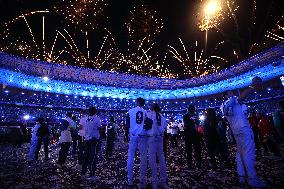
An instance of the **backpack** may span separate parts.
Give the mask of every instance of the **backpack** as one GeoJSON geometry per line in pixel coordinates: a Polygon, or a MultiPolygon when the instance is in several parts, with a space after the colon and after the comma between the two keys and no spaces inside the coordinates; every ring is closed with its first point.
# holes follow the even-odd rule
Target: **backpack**
{"type": "Polygon", "coordinates": [[[144,121],[144,128],[145,130],[149,130],[152,129],[153,121],[153,120],[147,117],[146,117],[144,121]]]}

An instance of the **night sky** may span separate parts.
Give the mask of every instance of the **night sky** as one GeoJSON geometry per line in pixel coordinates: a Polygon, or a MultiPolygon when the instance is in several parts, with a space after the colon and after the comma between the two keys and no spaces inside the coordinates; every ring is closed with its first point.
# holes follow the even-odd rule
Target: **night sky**
{"type": "MultiPolygon", "coordinates": [[[[164,26],[162,30],[155,39],[156,43],[151,55],[155,56],[155,60],[162,60],[169,45],[176,47],[179,52],[183,52],[178,39],[180,37],[191,55],[196,51],[200,52],[204,48],[204,57],[212,55],[217,55],[226,59],[229,62],[214,62],[220,65],[221,69],[236,63],[250,56],[279,43],[279,41],[269,40],[265,37],[266,32],[271,30],[282,37],[284,36],[284,31],[275,30],[277,21],[284,15],[284,7],[282,1],[271,1],[263,0],[257,1],[255,19],[255,25],[249,25],[252,19],[253,1],[241,0],[236,2],[239,7],[236,13],[237,23],[231,19],[225,19],[219,27],[222,32],[219,32],[215,29],[208,31],[208,37],[207,46],[205,46],[205,32],[201,32],[197,26],[197,12],[199,11],[200,1],[173,0],[146,0],[142,1],[132,0],[114,0],[109,1],[104,13],[108,17],[100,20],[99,25],[95,30],[89,32],[89,41],[90,55],[94,57],[99,50],[103,41],[105,34],[103,28],[107,28],[113,34],[120,52],[125,53],[129,47],[127,46],[128,36],[125,24],[129,16],[129,12],[133,9],[134,6],[145,5],[156,11],[158,17],[164,20],[164,26]],[[254,42],[260,44],[249,53],[251,47],[254,42]],[[219,42],[224,40],[226,42],[214,50],[214,49],[219,42]],[[198,40],[198,49],[195,48],[195,41],[198,40]],[[238,57],[233,53],[235,50],[238,54],[238,57]],[[238,30],[235,28],[237,24],[238,30]]],[[[79,26],[70,27],[70,23],[61,15],[54,12],[53,7],[62,1],[38,0],[0,0],[0,23],[4,23],[22,14],[37,10],[43,10],[47,9],[52,12],[46,18],[46,46],[51,46],[56,30],[66,28],[72,36],[82,53],[86,53],[85,40],[85,35],[81,32],[79,26]]],[[[1,46],[6,46],[21,35],[21,39],[32,42],[26,26],[22,20],[22,23],[17,23],[11,31],[13,33],[9,39],[1,40],[1,46]]],[[[179,73],[179,78],[186,78],[189,76],[182,75],[183,68],[173,57],[169,56],[164,63],[168,66],[173,73],[179,73]]],[[[38,41],[41,36],[41,23],[39,18],[33,17],[27,18],[38,41]]],[[[100,69],[108,69],[106,65],[100,69]]],[[[58,46],[63,45],[58,42],[58,46]]],[[[7,51],[13,53],[13,50],[7,51]]],[[[283,19],[281,23],[283,27],[283,19]]],[[[93,65],[85,65],[91,67],[93,65]]]]}

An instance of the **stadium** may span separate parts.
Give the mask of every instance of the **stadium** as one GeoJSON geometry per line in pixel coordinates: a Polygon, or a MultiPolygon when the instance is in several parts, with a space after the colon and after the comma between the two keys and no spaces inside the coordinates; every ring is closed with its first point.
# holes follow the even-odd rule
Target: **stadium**
{"type": "MultiPolygon", "coordinates": [[[[8,188],[137,188],[175,188],[251,188],[283,188],[283,166],[283,128],[282,107],[281,102],[284,98],[284,62],[283,15],[275,10],[276,17],[281,19],[270,21],[277,24],[280,31],[273,28],[264,34],[267,39],[252,53],[253,43],[247,56],[240,57],[242,50],[233,50],[234,57],[226,58],[209,53],[210,49],[215,52],[227,39],[215,45],[212,41],[207,41],[207,34],[215,29],[220,34],[223,20],[234,20],[236,25],[236,15],[241,18],[243,14],[233,1],[229,1],[200,20],[197,25],[202,35],[206,32],[206,44],[204,50],[200,50],[197,40],[194,45],[190,45],[190,40],[184,43],[181,39],[173,45],[165,45],[168,48],[163,58],[158,42],[165,40],[160,38],[164,24],[152,7],[160,7],[161,4],[144,3],[135,5],[126,22],[127,34],[127,47],[116,44],[123,39],[121,30],[117,42],[110,31],[115,25],[107,29],[102,26],[107,18],[115,23],[114,15],[104,16],[112,9],[106,7],[119,6],[106,1],[77,1],[58,1],[54,4],[48,2],[41,5],[19,2],[10,4],[0,3],[8,7],[22,4],[22,8],[15,8],[14,12],[22,11],[27,12],[11,19],[5,19],[0,41],[0,133],[1,187],[8,188]],[[143,109],[149,113],[153,111],[153,104],[157,104],[161,109],[160,114],[166,121],[165,130],[162,134],[167,177],[166,181],[154,182],[152,156],[148,153],[149,163],[146,175],[146,181],[141,182],[140,164],[142,151],[135,153],[134,168],[134,178],[129,180],[129,151],[133,138],[131,117],[130,110],[135,109],[140,98],[144,99],[143,109]],[[259,180],[255,181],[249,175],[251,170],[247,170],[246,182],[241,182],[238,161],[234,159],[239,150],[238,134],[234,133],[234,124],[222,108],[227,102],[224,96],[231,90],[235,98],[249,91],[240,104],[254,134],[253,142],[255,153],[257,175],[259,180]],[[87,152],[87,135],[82,136],[77,133],[75,138],[69,121],[71,142],[61,142],[63,134],[62,125],[70,113],[74,117],[75,131],[86,130],[88,126],[81,122],[91,107],[95,107],[100,124],[98,131],[100,137],[96,139],[96,170],[89,169],[91,175],[88,179],[82,176],[81,170],[84,165],[87,152]],[[196,131],[200,136],[200,157],[196,156],[198,150],[193,142],[196,165],[190,166],[187,142],[187,125],[185,116],[189,111],[190,107],[195,107],[195,114],[189,118],[197,120],[196,131]],[[213,131],[207,128],[210,111],[224,119],[226,144],[228,148],[227,157],[232,165],[226,168],[220,148],[221,135],[211,141],[213,131]],[[48,127],[48,147],[41,149],[40,137],[35,129],[42,117],[48,127]],[[107,129],[114,119],[117,126],[116,136],[113,140],[113,155],[107,158],[109,147],[107,129]],[[49,26],[56,27],[61,23],[73,33],[57,29],[52,44],[47,22],[48,19],[55,21],[49,26]],[[103,38],[102,45],[92,45],[92,34],[103,38]],[[36,160],[30,157],[34,136],[36,140],[36,160]],[[42,33],[37,37],[38,29],[34,29],[38,20],[42,21],[42,33]],[[25,11],[37,6],[50,8],[44,11],[25,11]],[[186,55],[184,56],[173,46],[181,44],[186,55]],[[195,52],[192,60],[186,49],[189,45],[195,52]],[[252,121],[252,115],[257,115],[256,131],[252,121]],[[217,152],[212,152],[210,143],[215,143],[217,152]],[[60,164],[62,153],[66,156],[63,164],[60,164]],[[69,145],[66,152],[62,152],[65,144],[69,145]],[[85,39],[80,40],[83,36],[87,37],[86,44],[82,44],[85,39]],[[203,160],[198,166],[198,158],[203,160]],[[212,161],[216,157],[217,165],[212,161]],[[171,53],[172,58],[165,58],[171,53]],[[65,13],[61,7],[66,6],[65,13]],[[77,10],[86,11],[79,14],[77,10]],[[41,42],[36,41],[41,38],[41,42]]],[[[227,45],[220,53],[227,54],[230,49],[227,45]]],[[[152,137],[147,134],[149,146],[152,137]]],[[[154,162],[161,167],[161,160],[154,162]]],[[[162,177],[163,172],[156,175],[162,177]]],[[[196,17],[202,17],[199,12],[196,17]]]]}

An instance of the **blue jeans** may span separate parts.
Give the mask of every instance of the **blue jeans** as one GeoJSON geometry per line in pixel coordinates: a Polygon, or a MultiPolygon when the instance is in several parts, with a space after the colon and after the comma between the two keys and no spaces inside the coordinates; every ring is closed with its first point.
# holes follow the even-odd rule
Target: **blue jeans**
{"type": "Polygon", "coordinates": [[[82,170],[82,175],[85,175],[87,171],[88,168],[90,172],[90,174],[89,176],[94,176],[95,174],[96,167],[97,163],[97,148],[98,140],[94,138],[90,140],[85,140],[84,145],[83,159],[82,170]]]}
{"type": "Polygon", "coordinates": [[[48,159],[48,148],[49,140],[49,136],[40,136],[42,137],[38,137],[37,144],[35,152],[35,159],[38,160],[38,158],[39,152],[42,144],[43,142],[44,147],[45,159],[48,159]]]}

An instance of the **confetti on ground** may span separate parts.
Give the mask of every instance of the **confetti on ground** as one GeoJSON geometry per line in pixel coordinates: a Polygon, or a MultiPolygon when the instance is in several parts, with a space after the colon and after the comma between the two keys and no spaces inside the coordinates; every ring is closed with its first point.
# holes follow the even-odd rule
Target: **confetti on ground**
{"type": "MultiPolygon", "coordinates": [[[[126,188],[126,170],[127,152],[128,144],[116,140],[114,155],[106,161],[105,156],[105,141],[103,141],[101,150],[98,159],[98,164],[96,174],[98,181],[94,182],[81,178],[80,171],[80,167],[77,163],[77,156],[69,155],[67,161],[66,166],[62,167],[58,167],[56,163],[58,156],[58,146],[54,144],[49,146],[50,154],[49,160],[44,160],[44,156],[42,150],[40,153],[40,159],[37,161],[28,161],[29,144],[23,144],[21,148],[17,149],[13,148],[10,144],[0,144],[0,188],[14,188],[18,189],[33,188],[52,188],[56,189],[67,188],[126,188]]],[[[231,144],[230,147],[231,155],[231,159],[234,165],[231,171],[226,169],[219,164],[219,169],[215,171],[211,170],[207,158],[207,154],[203,151],[202,157],[203,159],[202,168],[198,170],[193,168],[189,169],[186,164],[185,155],[182,141],[181,140],[177,149],[169,149],[166,157],[167,163],[167,167],[168,183],[170,188],[248,188],[248,186],[242,186],[238,184],[238,180],[235,163],[235,146],[231,144]]],[[[268,188],[283,188],[284,184],[284,158],[273,159],[271,155],[263,157],[257,157],[256,167],[258,174],[268,182],[268,188]]],[[[134,168],[135,184],[138,184],[139,164],[139,159],[136,157],[134,168]]],[[[147,177],[150,184],[150,169],[148,168],[147,177]]],[[[284,147],[282,144],[281,149],[283,155],[284,147]]],[[[152,188],[149,183],[146,188],[152,188]]]]}

